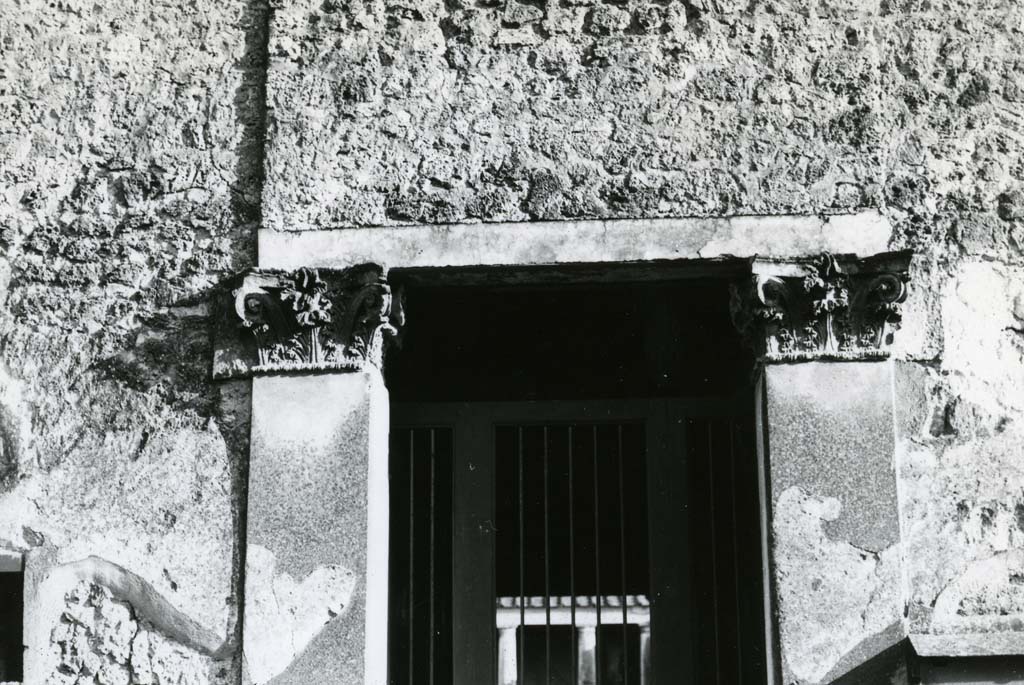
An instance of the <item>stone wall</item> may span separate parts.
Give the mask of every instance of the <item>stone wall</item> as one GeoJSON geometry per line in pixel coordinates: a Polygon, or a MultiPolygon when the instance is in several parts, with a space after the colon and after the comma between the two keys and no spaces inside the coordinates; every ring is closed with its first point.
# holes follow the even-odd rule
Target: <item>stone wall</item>
{"type": "Polygon", "coordinates": [[[230,682],[230,668],[170,641],[137,616],[132,606],[113,597],[108,588],[84,582],[67,593],[65,610],[52,634],[53,650],[58,659],[58,666],[47,682],[56,685],[107,683],[122,685],[158,685],[162,683],[176,683],[180,685],[222,685],[230,682]]]}
{"type": "Polygon", "coordinates": [[[271,119],[265,199],[266,225],[284,230],[339,226],[452,221],[826,212],[878,205],[899,213],[901,239],[918,243],[958,237],[977,251],[1012,247],[1009,225],[1022,207],[1014,187],[1013,151],[1020,151],[1018,101],[1024,97],[1024,77],[1018,63],[1021,14],[1013,0],[966,3],[907,0],[844,1],[626,0],[426,0],[306,1],[280,3],[272,25],[268,90],[271,119]]]}
{"type": "MultiPolygon", "coordinates": [[[[897,460],[902,566],[899,578],[907,631],[922,654],[1024,653],[1024,392],[1024,7],[1012,0],[827,0],[696,0],[681,2],[646,0],[366,0],[281,2],[271,24],[264,225],[280,231],[425,223],[762,214],[839,213],[874,207],[893,225],[890,248],[914,250],[913,290],[897,350],[897,460]]],[[[818,579],[856,577],[865,559],[828,553],[835,542],[820,532],[824,518],[814,507],[796,508],[805,514],[791,521],[794,544],[775,547],[780,569],[797,569],[802,558],[819,558],[818,579]]],[[[841,582],[864,607],[864,624],[838,629],[813,573],[807,573],[805,611],[795,618],[809,634],[833,634],[835,644],[861,647],[877,639],[869,619],[875,594],[841,582]]],[[[806,663],[787,664],[786,674],[826,674],[847,662],[841,648],[833,653],[807,652],[806,663]]]]}
{"type": "MultiPolygon", "coordinates": [[[[0,10],[0,544],[53,569],[97,556],[142,578],[146,602],[163,601],[227,643],[237,638],[240,499],[250,400],[246,384],[209,384],[210,292],[226,275],[253,264],[256,226],[287,230],[459,221],[841,212],[876,207],[894,225],[891,247],[914,249],[913,293],[899,343],[897,447],[908,628],[921,650],[948,653],[994,648],[1024,652],[1024,479],[1024,58],[1024,10],[1016,0],[526,0],[292,0],[266,10],[260,0],[106,3],[77,0],[16,0],[0,10]]],[[[97,682],[146,682],[150,672],[124,657],[120,634],[164,635],[142,627],[150,617],[119,619],[126,633],[96,612],[132,616],[124,598],[87,580],[66,602],[89,619],[44,626],[54,649],[44,656],[56,679],[82,675],[92,654],[119,654],[97,682]],[[71,644],[88,653],[69,663],[60,650],[71,644]]],[[[190,646],[181,657],[215,683],[221,668],[190,646]]]]}
{"type": "MultiPolygon", "coordinates": [[[[174,610],[222,641],[236,641],[239,471],[248,433],[246,388],[210,385],[209,296],[213,284],[253,262],[262,158],[262,65],[266,15],[255,3],[202,1],[93,3],[80,0],[11,0],[0,8],[0,546],[25,552],[29,577],[38,579],[94,556],[138,578],[139,602],[174,610]]],[[[26,658],[39,666],[32,682],[89,683],[222,682],[236,667],[229,657],[209,669],[195,650],[144,626],[153,620],[101,586],[68,594],[68,612],[44,620],[29,610],[43,635],[26,658]]],[[[73,587],[55,589],[58,600],[73,587]]]]}

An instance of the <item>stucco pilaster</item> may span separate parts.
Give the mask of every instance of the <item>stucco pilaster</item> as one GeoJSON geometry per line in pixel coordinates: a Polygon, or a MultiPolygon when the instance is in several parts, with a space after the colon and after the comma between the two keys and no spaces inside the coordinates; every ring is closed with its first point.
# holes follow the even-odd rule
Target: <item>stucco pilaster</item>
{"type": "Polygon", "coordinates": [[[253,420],[249,483],[243,648],[247,680],[254,685],[316,683],[344,685],[383,685],[386,681],[388,498],[387,462],[388,396],[377,368],[352,373],[261,376],[253,379],[253,420]]]}
{"type": "Polygon", "coordinates": [[[759,352],[763,475],[774,638],[783,683],[828,684],[874,660],[894,658],[891,669],[897,669],[906,630],[904,618],[904,564],[900,528],[894,425],[893,368],[888,352],[901,320],[901,306],[907,295],[906,255],[891,255],[856,261],[824,255],[811,260],[790,262],[753,260],[751,279],[734,287],[733,318],[759,352]]]}
{"type": "Polygon", "coordinates": [[[213,361],[214,378],[252,377],[251,443],[248,474],[242,650],[245,685],[319,683],[339,685],[385,685],[387,674],[388,480],[388,396],[381,373],[386,338],[395,334],[402,314],[381,267],[368,264],[341,270],[252,271],[236,278],[223,299],[222,318],[213,361]]]}

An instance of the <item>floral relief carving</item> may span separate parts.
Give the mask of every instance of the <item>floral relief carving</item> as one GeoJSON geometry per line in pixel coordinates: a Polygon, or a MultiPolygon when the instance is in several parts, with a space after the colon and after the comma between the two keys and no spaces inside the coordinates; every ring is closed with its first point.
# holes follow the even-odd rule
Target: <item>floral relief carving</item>
{"type": "Polygon", "coordinates": [[[808,324],[808,349],[820,349],[827,353],[835,353],[842,349],[848,348],[849,336],[844,317],[849,310],[849,281],[832,255],[825,253],[818,258],[811,273],[803,278],[803,288],[810,298],[813,319],[808,324]]]}
{"type": "Polygon", "coordinates": [[[320,272],[314,269],[302,268],[290,273],[254,271],[245,275],[231,292],[237,324],[223,331],[215,354],[214,376],[221,378],[280,371],[321,369],[356,370],[368,363],[380,367],[384,352],[384,339],[397,333],[402,313],[380,266],[363,265],[342,271],[320,272]]]}
{"type": "Polygon", "coordinates": [[[315,269],[301,268],[292,275],[292,282],[283,289],[281,297],[284,302],[290,304],[292,312],[300,326],[306,328],[318,327],[331,321],[331,303],[326,296],[326,284],[315,269]]]}
{"type": "Polygon", "coordinates": [[[747,283],[735,284],[732,289],[732,313],[735,324],[753,344],[761,358],[767,361],[790,361],[819,358],[873,358],[886,356],[901,322],[901,307],[907,296],[906,255],[900,255],[869,261],[840,260],[832,254],[825,253],[804,263],[754,262],[754,274],[747,283]]]}

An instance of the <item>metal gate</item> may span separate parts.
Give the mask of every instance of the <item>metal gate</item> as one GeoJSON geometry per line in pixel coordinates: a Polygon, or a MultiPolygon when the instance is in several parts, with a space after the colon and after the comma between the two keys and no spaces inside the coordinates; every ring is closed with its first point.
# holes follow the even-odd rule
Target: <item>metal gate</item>
{"type": "Polygon", "coordinates": [[[745,420],[730,402],[641,400],[633,401],[438,404],[394,408],[391,459],[391,685],[496,683],[500,685],[626,685],[764,682],[764,661],[756,466],[745,420]]]}

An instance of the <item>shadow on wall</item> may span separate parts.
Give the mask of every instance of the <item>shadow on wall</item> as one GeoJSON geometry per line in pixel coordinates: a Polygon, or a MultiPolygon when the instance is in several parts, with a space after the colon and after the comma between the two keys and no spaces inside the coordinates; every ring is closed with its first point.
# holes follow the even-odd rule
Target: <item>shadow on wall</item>
{"type": "Polygon", "coordinates": [[[272,11],[267,0],[249,0],[245,5],[241,20],[245,33],[245,50],[235,67],[241,72],[241,83],[235,94],[234,103],[237,124],[241,132],[236,152],[238,157],[235,169],[238,184],[233,190],[231,206],[235,222],[240,226],[258,227],[262,220],[261,201],[264,179],[265,138],[267,123],[266,91],[269,43],[268,38],[272,11]]]}

